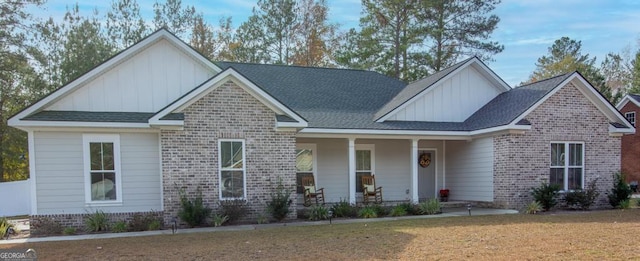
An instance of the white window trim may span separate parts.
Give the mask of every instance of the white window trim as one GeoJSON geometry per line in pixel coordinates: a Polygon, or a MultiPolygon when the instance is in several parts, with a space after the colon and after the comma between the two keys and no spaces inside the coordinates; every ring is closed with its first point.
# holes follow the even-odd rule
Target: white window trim
{"type": "MultiPolygon", "coordinates": [[[[247,162],[246,155],[246,145],[244,139],[219,139],[218,142],[218,184],[219,200],[235,200],[239,199],[243,200],[247,198],[246,193],[247,193],[246,166],[247,162]],[[221,177],[223,169],[222,169],[221,155],[221,144],[224,142],[242,142],[242,156],[243,162],[242,166],[243,178],[243,196],[240,198],[223,198],[222,195],[222,177],[221,177]]],[[[224,169],[225,170],[238,170],[236,169],[224,169]]]]}
{"type": "Polygon", "coordinates": [[[122,186],[121,161],[120,142],[120,134],[83,134],[83,153],[85,200],[85,205],[90,207],[99,206],[121,206],[123,201],[122,194],[123,187],[122,186]],[[92,201],[91,196],[91,172],[90,149],[90,142],[109,142],[114,144],[114,168],[116,180],[115,182],[116,190],[116,200],[92,201]]]}
{"type": "Polygon", "coordinates": [[[627,112],[625,113],[625,117],[631,124],[635,126],[637,121],[636,115],[635,111],[630,111],[632,112],[627,112]],[[628,116],[632,115],[632,117],[633,121],[629,120],[630,117],[628,116]]]}
{"type": "MultiPolygon", "coordinates": [[[[316,183],[316,187],[318,187],[317,184],[318,180],[317,173],[317,145],[312,143],[300,143],[296,144],[296,150],[302,150],[306,149],[312,151],[312,165],[313,171],[312,169],[312,174],[316,183]]],[[[298,172],[296,168],[296,170],[296,180],[297,178],[297,174],[298,172]]],[[[297,183],[296,186],[298,185],[297,183]]],[[[297,187],[296,190],[297,192],[297,187]]]]}
{"type": "MultiPolygon", "coordinates": [[[[564,144],[564,154],[565,156],[563,170],[563,177],[564,183],[563,181],[562,191],[569,191],[568,186],[569,181],[568,179],[569,167],[582,167],[581,183],[582,189],[584,189],[585,183],[585,175],[586,177],[585,164],[586,159],[585,150],[585,143],[581,141],[551,141],[550,146],[551,148],[551,144],[564,144]],[[579,166],[569,166],[569,148],[571,144],[581,144],[582,152],[582,164],[579,166]]],[[[552,166],[550,161],[549,168],[551,169],[552,167],[559,168],[559,166],[552,166]]],[[[551,156],[548,157],[551,161],[551,156]]]]}
{"type": "MultiPolygon", "coordinates": [[[[371,152],[371,168],[370,172],[371,172],[373,176],[375,173],[375,145],[373,144],[355,144],[355,150],[356,152],[360,150],[361,151],[365,151],[367,150],[371,152]]],[[[356,173],[361,172],[368,172],[370,171],[359,170],[357,169],[358,167],[356,163],[356,173]]]]}

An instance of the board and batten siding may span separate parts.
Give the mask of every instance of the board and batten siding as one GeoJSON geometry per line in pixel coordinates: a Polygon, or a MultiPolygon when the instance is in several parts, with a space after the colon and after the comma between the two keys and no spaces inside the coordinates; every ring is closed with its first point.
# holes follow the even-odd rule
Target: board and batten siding
{"type": "Polygon", "coordinates": [[[394,114],[387,120],[412,121],[429,121],[452,122],[462,122],[502,92],[488,80],[476,69],[472,66],[468,66],[456,74],[444,81],[428,88],[423,95],[394,114]]]}
{"type": "MultiPolygon", "coordinates": [[[[97,207],[87,206],[85,202],[85,189],[83,167],[83,152],[82,139],[83,133],[75,132],[34,132],[36,163],[37,214],[81,214],[94,211],[97,207]]],[[[111,213],[125,212],[158,211],[162,210],[161,199],[161,183],[158,133],[120,133],[122,192],[123,201],[121,206],[112,206],[98,207],[103,211],[111,213]]]]}
{"type": "Polygon", "coordinates": [[[50,106],[45,110],[74,111],[98,111],[121,112],[156,112],[213,76],[215,72],[201,64],[166,40],[160,40],[116,66],[81,86],[76,90],[50,106]]]}
{"type": "Polygon", "coordinates": [[[493,158],[494,150],[492,137],[488,137],[471,141],[447,141],[446,146],[446,185],[450,191],[450,200],[463,200],[492,202],[494,193],[493,186],[493,158]]]}

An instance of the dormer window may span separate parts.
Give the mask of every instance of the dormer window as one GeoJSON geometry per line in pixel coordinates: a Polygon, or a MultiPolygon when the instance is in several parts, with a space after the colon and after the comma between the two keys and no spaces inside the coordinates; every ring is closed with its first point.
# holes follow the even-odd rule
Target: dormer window
{"type": "Polygon", "coordinates": [[[635,126],[636,120],[636,114],[634,110],[633,112],[629,112],[625,113],[625,116],[628,121],[634,126],[635,126]]]}

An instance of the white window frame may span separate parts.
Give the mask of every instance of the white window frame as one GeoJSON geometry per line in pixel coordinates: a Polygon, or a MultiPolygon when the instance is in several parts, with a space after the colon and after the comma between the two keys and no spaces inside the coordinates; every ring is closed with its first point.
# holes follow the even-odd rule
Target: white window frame
{"type": "Polygon", "coordinates": [[[219,139],[218,142],[218,182],[219,200],[229,200],[246,199],[247,188],[246,183],[247,183],[246,176],[247,178],[246,171],[246,165],[247,161],[246,156],[246,144],[244,139],[219,139]],[[222,193],[222,171],[238,171],[241,169],[222,169],[222,148],[221,144],[224,142],[241,142],[242,146],[242,158],[243,162],[241,170],[243,174],[243,195],[241,198],[233,197],[235,198],[229,197],[223,198],[222,193]]]}
{"type": "Polygon", "coordinates": [[[636,124],[636,115],[635,111],[630,111],[632,112],[627,112],[625,113],[625,117],[634,127],[636,124]]]}
{"type": "MultiPolygon", "coordinates": [[[[311,150],[312,152],[312,174],[316,183],[318,182],[317,175],[317,145],[312,143],[298,143],[300,144],[296,144],[296,150],[311,150]]],[[[298,186],[297,182],[297,178],[298,172],[296,168],[296,187],[297,185],[298,186]]],[[[296,188],[296,193],[297,191],[297,187],[296,188]]]]}
{"type": "Polygon", "coordinates": [[[562,191],[570,191],[568,187],[569,179],[568,174],[569,176],[569,168],[575,168],[579,167],[582,169],[581,180],[581,189],[584,189],[586,172],[585,171],[585,160],[586,162],[585,153],[585,143],[580,141],[551,141],[549,149],[549,153],[551,153],[551,146],[554,144],[564,144],[564,166],[555,166],[551,165],[551,155],[549,155],[549,169],[554,168],[563,168],[563,184],[561,188],[562,191]],[[582,164],[578,166],[579,165],[570,165],[569,159],[570,147],[573,144],[580,144],[582,149],[581,151],[582,155],[582,164]]]}
{"type": "Polygon", "coordinates": [[[120,134],[83,134],[83,154],[85,199],[86,206],[121,206],[123,201],[122,192],[123,189],[122,184],[121,162],[120,141],[120,134]],[[109,143],[113,143],[114,159],[114,164],[116,196],[116,200],[107,200],[93,201],[91,195],[91,166],[90,143],[97,143],[95,142],[109,143]]]}
{"type": "MultiPolygon", "coordinates": [[[[369,172],[372,174],[370,175],[375,175],[375,145],[373,144],[355,144],[356,162],[353,163],[356,165],[356,179],[357,179],[359,171],[360,172],[369,172]],[[357,151],[370,151],[371,159],[371,170],[368,171],[364,170],[358,170],[357,157],[357,151]]],[[[360,194],[359,189],[361,192],[362,188],[360,188],[356,187],[356,192],[360,194]]],[[[358,181],[356,180],[356,184],[358,184],[358,181]]]]}

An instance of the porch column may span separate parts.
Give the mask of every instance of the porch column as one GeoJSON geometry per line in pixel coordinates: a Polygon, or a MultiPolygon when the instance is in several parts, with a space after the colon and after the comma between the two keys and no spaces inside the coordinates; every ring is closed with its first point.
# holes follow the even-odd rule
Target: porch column
{"type": "Polygon", "coordinates": [[[418,139],[413,139],[411,145],[411,178],[411,193],[412,191],[411,198],[413,203],[415,204],[419,202],[418,189],[418,139]]]}
{"type": "Polygon", "coordinates": [[[355,204],[356,202],[356,168],[355,159],[356,161],[355,152],[355,138],[349,138],[348,143],[348,155],[349,161],[348,159],[349,165],[348,163],[349,169],[349,203],[351,204],[355,204]]]}

